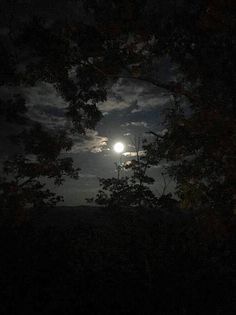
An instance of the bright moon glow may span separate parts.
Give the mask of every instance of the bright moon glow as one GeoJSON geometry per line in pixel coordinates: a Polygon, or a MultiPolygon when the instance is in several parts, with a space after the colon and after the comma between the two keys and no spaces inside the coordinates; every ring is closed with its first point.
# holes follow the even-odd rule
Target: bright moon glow
{"type": "Polygon", "coordinates": [[[113,148],[116,153],[122,153],[124,150],[124,144],[120,142],[119,142],[115,144],[113,148]]]}

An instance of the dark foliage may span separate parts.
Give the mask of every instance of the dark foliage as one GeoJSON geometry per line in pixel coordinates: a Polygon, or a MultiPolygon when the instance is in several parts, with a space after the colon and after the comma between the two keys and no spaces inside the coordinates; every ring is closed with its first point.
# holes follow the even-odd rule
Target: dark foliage
{"type": "Polygon", "coordinates": [[[37,221],[13,230],[1,229],[0,244],[4,254],[1,258],[1,304],[0,308],[1,314],[18,314],[23,312],[33,314],[50,314],[56,312],[70,314],[134,314],[187,314],[191,315],[210,314],[235,315],[235,264],[233,255],[235,246],[235,222],[227,220],[223,223],[221,219],[214,215],[194,216],[179,211],[174,214],[167,211],[146,210],[134,212],[127,209],[118,212],[77,208],[73,210],[68,208],[61,211],[58,207],[57,211],[42,215],[37,221]]]}
{"type": "MultiPolygon", "coordinates": [[[[235,158],[235,57],[235,18],[233,14],[236,5],[232,1],[212,0],[208,2],[204,1],[144,1],[83,1],[84,8],[95,23],[76,22],[54,17],[51,21],[36,16],[19,24],[17,29],[13,27],[11,15],[7,20],[8,35],[1,38],[1,86],[13,87],[33,86],[39,82],[51,83],[67,103],[66,115],[71,122],[70,131],[84,133],[87,128],[93,128],[102,116],[96,105],[106,99],[106,90],[110,83],[120,77],[146,81],[166,90],[172,98],[173,104],[166,116],[166,126],[168,130],[164,137],[157,139],[158,149],[153,154],[153,164],[157,164],[162,159],[176,163],[169,169],[169,173],[177,182],[177,192],[183,207],[196,209],[203,207],[232,215],[234,206],[235,158]],[[162,82],[157,78],[154,65],[156,60],[167,55],[178,68],[180,76],[173,82],[162,82]],[[188,102],[191,113],[187,115],[184,107],[188,102]]],[[[17,99],[1,99],[0,113],[4,115],[7,121],[22,121],[22,115],[25,109],[22,97],[17,99]],[[17,103],[18,109],[13,113],[17,103]]]]}
{"type": "Polygon", "coordinates": [[[157,206],[158,202],[157,198],[152,191],[150,187],[154,182],[154,179],[147,174],[148,169],[152,166],[149,160],[149,154],[142,156],[140,155],[141,143],[141,139],[137,138],[134,146],[136,150],[136,157],[131,160],[117,164],[115,162],[118,176],[117,178],[100,178],[100,184],[101,188],[97,194],[96,198],[88,199],[88,201],[95,201],[97,204],[114,208],[114,207],[118,208],[127,207],[151,208],[157,206]],[[130,176],[124,176],[120,177],[122,171],[129,172],[130,176]]]}
{"type": "MultiPolygon", "coordinates": [[[[204,209],[220,212],[224,215],[232,215],[235,204],[235,151],[235,88],[236,84],[234,71],[236,50],[235,41],[235,1],[189,1],[183,7],[176,2],[173,8],[169,13],[169,20],[162,13],[165,7],[161,5],[154,10],[153,15],[159,14],[160,19],[156,18],[150,19],[150,26],[157,39],[155,55],[168,53],[182,72],[183,76],[174,86],[172,97],[172,104],[166,115],[165,127],[169,131],[162,137],[157,135],[156,144],[156,153],[151,149],[156,164],[162,158],[170,162],[169,173],[177,182],[177,192],[183,208],[204,209]],[[190,105],[186,111],[186,100],[190,105]]],[[[166,2],[167,7],[171,0],[166,2]]]]}
{"type": "Polygon", "coordinates": [[[98,103],[106,100],[106,90],[110,81],[115,79],[125,66],[140,59],[139,54],[128,43],[129,34],[124,34],[115,38],[110,36],[109,30],[101,30],[99,25],[90,25],[85,22],[72,20],[68,21],[62,18],[54,16],[50,18],[35,16],[25,18],[10,4],[5,4],[6,8],[3,22],[6,32],[0,38],[0,118],[2,123],[6,124],[6,129],[16,130],[17,136],[13,137],[19,148],[15,150],[20,153],[14,156],[6,151],[7,159],[1,172],[0,200],[1,206],[7,214],[7,208],[22,208],[22,212],[27,205],[46,204],[51,205],[62,198],[56,196],[49,190],[43,190],[45,179],[50,178],[54,180],[55,184],[61,184],[65,176],[74,178],[78,178],[78,169],[73,168],[72,159],[60,159],[60,152],[71,149],[72,143],[69,138],[71,133],[85,134],[87,129],[94,128],[102,116],[97,107],[98,103]],[[66,103],[65,116],[68,122],[66,130],[62,131],[60,126],[56,126],[55,130],[51,130],[46,126],[40,126],[27,116],[27,109],[24,91],[25,87],[29,89],[42,82],[50,84],[58,93],[66,103]],[[19,91],[19,94],[12,96],[11,90],[19,91]]]}
{"type": "Polygon", "coordinates": [[[52,206],[64,199],[50,191],[40,179],[45,178],[52,179],[55,185],[59,185],[63,183],[65,175],[77,179],[79,169],[73,168],[73,162],[71,158],[64,158],[60,157],[61,150],[69,150],[71,147],[71,141],[67,138],[65,133],[60,131],[55,134],[43,130],[40,124],[36,124],[31,128],[26,130],[14,137],[14,141],[18,143],[22,148],[21,154],[17,154],[9,160],[4,162],[3,167],[3,172],[7,178],[0,178],[0,185],[1,225],[8,223],[12,220],[12,224],[19,224],[26,219],[30,214],[30,209],[45,206],[52,206]]]}

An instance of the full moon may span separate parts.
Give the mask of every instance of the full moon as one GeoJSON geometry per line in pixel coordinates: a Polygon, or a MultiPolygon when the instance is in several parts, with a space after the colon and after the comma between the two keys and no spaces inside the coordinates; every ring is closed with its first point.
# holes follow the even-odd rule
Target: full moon
{"type": "Polygon", "coordinates": [[[122,153],[124,150],[124,144],[120,142],[117,142],[113,147],[114,151],[117,153],[122,153]]]}

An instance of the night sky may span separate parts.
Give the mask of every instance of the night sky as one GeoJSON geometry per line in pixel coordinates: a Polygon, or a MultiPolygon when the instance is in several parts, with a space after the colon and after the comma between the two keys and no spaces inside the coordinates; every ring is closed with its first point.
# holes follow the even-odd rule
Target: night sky
{"type": "MultiPolygon", "coordinates": [[[[163,124],[163,110],[168,107],[170,100],[169,95],[163,90],[144,82],[134,80],[120,79],[110,87],[107,101],[98,105],[104,116],[97,126],[95,130],[88,130],[85,136],[76,135],[73,137],[74,141],[74,145],[71,151],[64,154],[73,158],[75,165],[81,168],[80,176],[79,180],[68,179],[63,185],[56,189],[56,192],[64,195],[65,205],[70,205],[85,204],[85,198],[94,196],[99,188],[99,184],[98,177],[117,177],[114,163],[118,160],[119,156],[113,149],[114,142],[120,141],[125,144],[125,151],[123,155],[123,161],[128,161],[134,153],[133,143],[138,136],[143,139],[150,137],[148,131],[165,132],[165,127],[163,124]]],[[[43,84],[30,90],[28,95],[29,113],[30,117],[35,120],[52,127],[60,124],[65,126],[67,122],[64,117],[63,111],[66,106],[51,86],[47,84],[43,84]]],[[[161,167],[152,167],[149,172],[156,180],[153,189],[157,194],[162,185],[162,180],[160,177],[161,167]]],[[[171,68],[168,60],[164,60],[162,66],[163,75],[172,76],[171,68]]]]}
{"type": "MultiPolygon", "coordinates": [[[[103,114],[103,117],[94,130],[88,130],[85,136],[73,135],[74,145],[71,151],[64,154],[73,158],[75,165],[81,168],[79,180],[67,179],[64,185],[56,187],[48,183],[50,187],[58,193],[64,195],[66,205],[85,204],[85,198],[94,197],[99,187],[98,177],[109,177],[116,176],[115,163],[119,157],[112,149],[115,142],[121,141],[125,144],[124,161],[128,161],[132,156],[132,143],[137,136],[142,139],[150,137],[148,131],[165,132],[165,128],[163,124],[163,110],[167,108],[170,103],[170,97],[166,91],[158,88],[150,83],[133,79],[124,79],[120,78],[110,83],[107,101],[97,105],[103,114]]],[[[42,82],[33,87],[18,90],[1,87],[1,94],[9,95],[19,92],[25,96],[28,109],[28,117],[34,121],[38,121],[48,128],[66,127],[68,123],[64,115],[67,104],[50,84],[42,82]]],[[[87,23],[93,23],[93,19],[82,10],[79,2],[69,1],[50,1],[50,5],[45,1],[23,1],[13,4],[9,2],[4,2],[5,12],[15,13],[14,26],[28,19],[35,14],[49,20],[60,17],[67,19],[77,19],[87,23]]],[[[152,72],[163,82],[173,81],[178,73],[175,65],[171,64],[167,56],[164,60],[154,61],[152,72]]],[[[9,154],[15,153],[15,149],[5,137],[14,131],[2,123],[1,128],[1,143],[4,143],[5,149],[1,153],[2,160],[9,154]]],[[[153,189],[156,194],[161,187],[162,181],[160,177],[161,167],[150,168],[150,175],[156,179],[153,189]]],[[[0,32],[1,37],[7,36],[8,32],[6,25],[10,16],[2,14],[0,32]]]]}

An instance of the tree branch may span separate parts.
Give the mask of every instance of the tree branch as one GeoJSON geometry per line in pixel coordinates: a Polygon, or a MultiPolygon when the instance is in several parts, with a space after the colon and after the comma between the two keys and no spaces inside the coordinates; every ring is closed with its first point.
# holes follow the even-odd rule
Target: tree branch
{"type": "Polygon", "coordinates": [[[123,79],[139,81],[145,82],[151,84],[156,87],[162,89],[166,90],[173,95],[179,94],[186,97],[191,101],[194,101],[198,99],[198,97],[193,95],[182,87],[172,82],[168,84],[158,81],[148,77],[136,77],[128,75],[118,74],[110,74],[105,72],[101,69],[92,63],[88,62],[95,70],[99,72],[104,76],[106,77],[115,79],[115,78],[119,79],[123,79]]]}
{"type": "Polygon", "coordinates": [[[34,178],[35,180],[35,177],[31,177],[29,178],[19,185],[20,188],[31,182],[34,178]]]}

